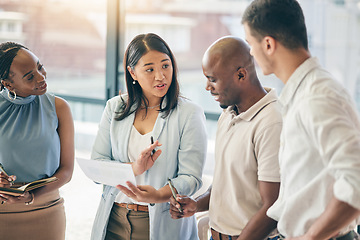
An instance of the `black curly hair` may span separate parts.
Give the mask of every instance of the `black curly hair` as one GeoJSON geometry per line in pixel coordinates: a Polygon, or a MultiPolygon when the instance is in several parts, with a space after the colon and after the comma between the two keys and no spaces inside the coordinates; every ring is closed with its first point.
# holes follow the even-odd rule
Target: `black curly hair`
{"type": "MultiPolygon", "coordinates": [[[[29,50],[28,49],[28,48],[18,43],[12,42],[5,42],[0,44],[0,80],[5,80],[9,79],[9,74],[11,65],[14,59],[18,52],[21,48],[29,50]]],[[[0,92],[4,87],[3,85],[0,81],[0,92]]]]}

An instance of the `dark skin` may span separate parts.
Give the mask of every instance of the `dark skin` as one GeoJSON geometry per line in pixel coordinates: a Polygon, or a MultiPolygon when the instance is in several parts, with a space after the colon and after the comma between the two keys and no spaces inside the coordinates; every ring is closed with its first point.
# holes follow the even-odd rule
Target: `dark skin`
{"type": "MultiPolygon", "coordinates": [[[[237,38],[229,37],[225,37],[212,44],[204,55],[202,64],[203,68],[203,72],[207,79],[206,90],[210,92],[220,104],[222,108],[235,105],[238,114],[247,110],[267,94],[261,85],[256,75],[254,64],[251,58],[248,45],[243,41],[237,38]]],[[[262,201],[262,205],[242,230],[239,236],[238,240],[248,239],[261,240],[265,238],[272,230],[276,228],[276,221],[270,218],[266,214],[266,210],[277,200],[280,184],[277,182],[271,182],[259,181],[258,188],[262,201]]],[[[212,186],[205,193],[194,200],[186,196],[177,195],[178,204],[173,197],[171,203],[170,213],[173,219],[177,219],[194,215],[195,213],[209,210],[209,204],[212,186]],[[179,204],[182,206],[183,213],[178,212],[179,204]]]]}
{"type": "MultiPolygon", "coordinates": [[[[18,197],[4,194],[0,194],[0,203],[7,204],[22,203],[29,202],[34,198],[36,202],[36,198],[58,189],[68,182],[69,182],[72,176],[74,164],[74,128],[72,115],[68,103],[61,98],[55,96],[55,105],[58,122],[58,127],[57,131],[59,135],[61,148],[60,153],[60,163],[59,167],[53,176],[57,177],[58,181],[34,190],[31,195],[30,192],[26,192],[22,195],[18,197]]],[[[15,91],[18,96],[25,97],[32,95],[42,95],[47,91],[46,84],[46,72],[39,59],[31,51],[24,49],[20,49],[17,55],[14,59],[10,68],[9,79],[1,80],[2,84],[11,92],[15,91]]],[[[16,179],[15,175],[8,176],[1,172],[0,177],[0,187],[10,187],[10,182],[16,179]]]]}

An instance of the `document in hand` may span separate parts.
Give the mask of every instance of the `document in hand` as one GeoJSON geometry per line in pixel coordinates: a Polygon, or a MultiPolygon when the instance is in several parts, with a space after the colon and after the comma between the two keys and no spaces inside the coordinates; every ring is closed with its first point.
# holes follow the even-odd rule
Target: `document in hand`
{"type": "Polygon", "coordinates": [[[51,178],[47,178],[38,180],[28,183],[21,184],[21,186],[15,182],[15,183],[12,187],[8,188],[0,187],[0,193],[1,193],[14,196],[19,196],[23,194],[27,191],[33,190],[58,180],[56,177],[49,177],[51,178]]]}
{"type": "Polygon", "coordinates": [[[80,167],[87,177],[95,182],[100,183],[106,185],[115,186],[119,185],[127,186],[125,181],[129,181],[133,184],[136,185],[135,177],[132,169],[131,164],[127,164],[116,161],[110,161],[94,160],[79,158],[76,159],[80,167]]]}

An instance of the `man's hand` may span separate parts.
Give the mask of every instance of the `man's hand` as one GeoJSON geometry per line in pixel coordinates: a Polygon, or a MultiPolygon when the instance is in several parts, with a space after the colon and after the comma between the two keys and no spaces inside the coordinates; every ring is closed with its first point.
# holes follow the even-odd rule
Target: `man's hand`
{"type": "Polygon", "coordinates": [[[169,209],[172,218],[174,219],[178,219],[180,218],[193,216],[196,213],[197,209],[197,202],[194,200],[184,195],[177,195],[176,199],[178,202],[178,204],[172,196],[170,199],[170,211],[169,209]],[[182,210],[182,214],[179,210],[180,204],[181,206],[182,210]]]}

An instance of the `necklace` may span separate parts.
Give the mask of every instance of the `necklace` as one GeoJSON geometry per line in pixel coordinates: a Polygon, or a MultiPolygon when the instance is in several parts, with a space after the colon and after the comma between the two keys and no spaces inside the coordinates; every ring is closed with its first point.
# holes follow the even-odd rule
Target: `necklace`
{"type": "MultiPolygon", "coordinates": [[[[160,106],[160,104],[150,107],[147,107],[147,109],[153,109],[160,106]]],[[[141,104],[141,107],[144,108],[145,108],[145,105],[141,104]]]]}

